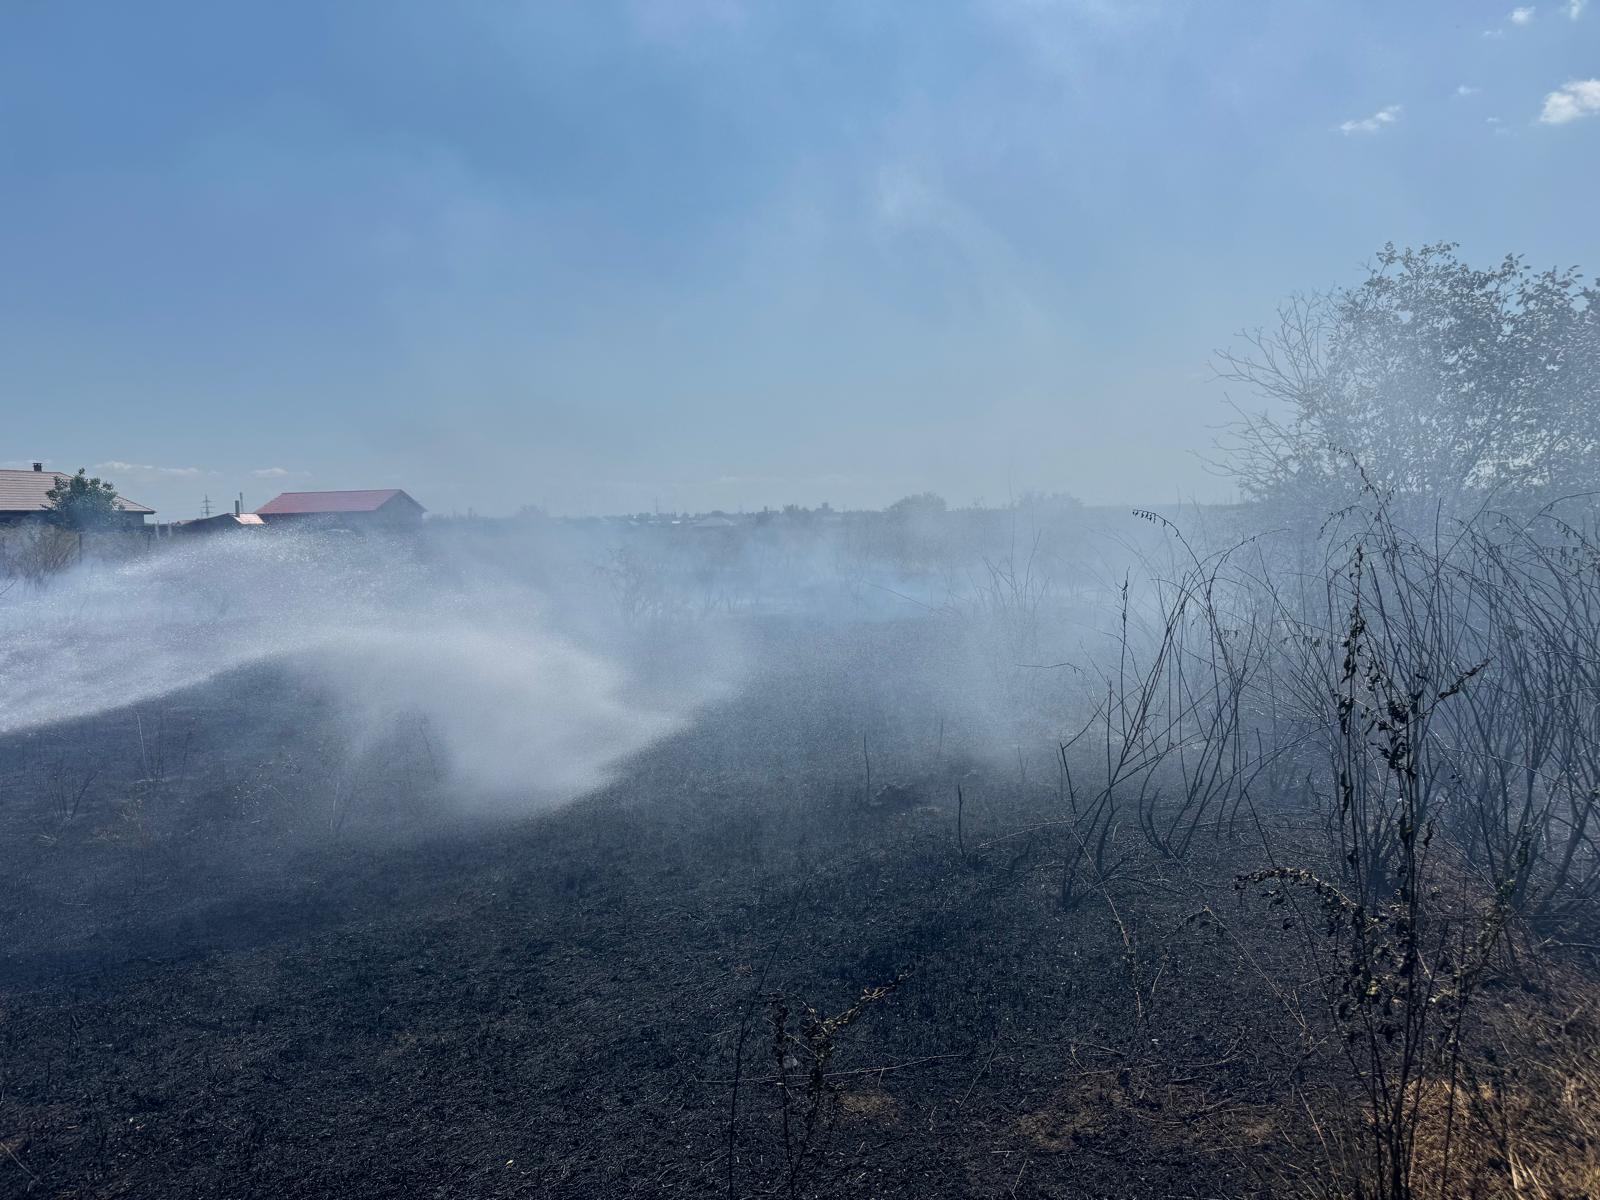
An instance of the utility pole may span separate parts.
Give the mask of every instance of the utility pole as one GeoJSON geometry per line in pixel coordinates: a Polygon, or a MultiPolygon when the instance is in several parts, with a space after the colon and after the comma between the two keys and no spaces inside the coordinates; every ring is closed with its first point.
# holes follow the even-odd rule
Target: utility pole
{"type": "Polygon", "coordinates": [[[203,517],[208,519],[211,515],[211,507],[208,494],[205,494],[203,501],[203,517]]]}

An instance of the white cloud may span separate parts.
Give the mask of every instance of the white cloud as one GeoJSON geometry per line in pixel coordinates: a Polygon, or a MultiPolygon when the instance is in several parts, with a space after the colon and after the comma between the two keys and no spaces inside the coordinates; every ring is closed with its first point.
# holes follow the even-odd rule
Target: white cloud
{"type": "Polygon", "coordinates": [[[1522,6],[1512,10],[1508,16],[1510,22],[1523,27],[1533,21],[1536,10],[1534,6],[1522,6]]]}
{"type": "Polygon", "coordinates": [[[1600,78],[1595,79],[1570,81],[1561,88],[1546,95],[1539,119],[1540,123],[1556,125],[1563,124],[1585,117],[1600,114],[1600,78]]]}
{"type": "Polygon", "coordinates": [[[1503,29],[1487,29],[1483,31],[1480,36],[1487,39],[1497,39],[1505,37],[1503,29]]]}
{"type": "Polygon", "coordinates": [[[1385,126],[1396,122],[1402,110],[1401,105],[1391,105],[1380,110],[1369,117],[1344,121],[1336,129],[1347,135],[1358,133],[1368,134],[1377,132],[1385,126]]]}
{"type": "Polygon", "coordinates": [[[1462,84],[1455,89],[1455,95],[1462,97],[1470,96],[1480,93],[1482,89],[1479,87],[1462,84]]]}
{"type": "Polygon", "coordinates": [[[171,477],[196,477],[206,473],[198,467],[167,467],[126,462],[117,459],[95,464],[93,469],[114,471],[129,474],[171,477]]]}
{"type": "Polygon", "coordinates": [[[251,475],[257,478],[280,478],[287,477],[290,473],[287,469],[275,466],[252,470],[251,475]]]}
{"type": "Polygon", "coordinates": [[[1575,21],[1579,19],[1587,4],[1587,0],[1568,0],[1566,11],[1567,15],[1570,19],[1575,21]]]}

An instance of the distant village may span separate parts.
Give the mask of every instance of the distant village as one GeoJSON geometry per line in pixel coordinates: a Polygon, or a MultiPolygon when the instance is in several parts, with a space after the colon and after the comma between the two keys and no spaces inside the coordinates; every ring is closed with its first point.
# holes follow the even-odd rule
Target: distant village
{"type": "MultiPolygon", "coordinates": [[[[241,499],[232,503],[230,510],[189,519],[160,522],[154,509],[119,492],[115,504],[119,516],[114,531],[139,531],[156,538],[204,535],[277,526],[356,531],[398,531],[419,525],[428,511],[405,490],[393,488],[283,492],[253,511],[246,511],[241,499]]],[[[845,518],[825,503],[812,510],[793,505],[751,513],[641,513],[619,516],[563,518],[570,523],[720,530],[732,530],[747,524],[761,524],[780,517],[835,525],[845,518]]],[[[45,518],[52,510],[51,489],[70,475],[34,461],[30,469],[0,469],[0,527],[45,518]]],[[[523,509],[521,517],[544,516],[537,509],[523,509]]],[[[467,520],[480,519],[469,512],[467,520]]]]}
{"type": "MultiPolygon", "coordinates": [[[[156,510],[118,491],[115,503],[118,518],[113,531],[140,532],[157,539],[265,529],[274,526],[351,532],[372,531],[396,532],[419,526],[429,511],[403,488],[284,492],[252,511],[246,511],[240,498],[223,512],[183,520],[158,521],[156,510]]],[[[661,512],[554,518],[564,524],[620,527],[693,530],[712,532],[779,524],[838,526],[850,523],[851,519],[881,514],[838,510],[825,502],[812,509],[793,504],[753,511],[661,512]]],[[[45,519],[52,510],[50,490],[71,474],[34,462],[29,469],[0,469],[0,528],[45,519]]],[[[1070,496],[1055,494],[1044,496],[1027,496],[1000,509],[988,510],[979,502],[966,511],[1007,511],[1021,507],[1058,516],[1082,511],[1082,506],[1070,496]]],[[[886,513],[912,518],[945,514],[945,501],[930,493],[906,497],[887,508],[886,513]]],[[[439,520],[484,520],[469,511],[466,516],[431,514],[439,520]]],[[[525,507],[517,517],[544,519],[543,511],[525,507]]]]}
{"type": "MultiPolygon", "coordinates": [[[[166,523],[147,520],[157,515],[155,510],[119,492],[114,502],[116,513],[115,531],[139,531],[154,537],[204,535],[281,525],[352,530],[399,530],[419,525],[427,510],[404,490],[391,488],[282,493],[252,512],[243,511],[242,502],[236,501],[230,511],[166,523]]],[[[16,525],[45,518],[54,508],[50,492],[70,476],[63,472],[47,470],[42,462],[34,461],[29,469],[0,469],[0,525],[16,525]]]]}
{"type": "Polygon", "coordinates": [[[222,512],[163,522],[152,507],[104,482],[35,463],[28,469],[0,470],[0,597],[19,598],[83,563],[118,564],[184,545],[272,540],[274,531],[303,531],[351,546],[369,537],[386,552],[414,540],[422,547],[450,541],[492,556],[503,543],[510,558],[560,576],[591,578],[614,601],[624,620],[727,612],[824,610],[845,603],[855,610],[943,609],[958,595],[992,605],[1036,604],[1047,590],[1088,604],[1100,585],[1092,569],[1105,547],[1164,537],[1154,525],[1132,521],[1126,508],[1086,507],[1068,495],[1026,493],[998,507],[977,503],[956,507],[930,491],[906,496],[882,509],[837,509],[827,503],[736,512],[641,512],[603,516],[552,516],[531,505],[510,516],[431,512],[401,488],[284,492],[248,512],[241,497],[222,512]],[[68,493],[87,493],[93,507],[87,519],[74,516],[68,493]]]}

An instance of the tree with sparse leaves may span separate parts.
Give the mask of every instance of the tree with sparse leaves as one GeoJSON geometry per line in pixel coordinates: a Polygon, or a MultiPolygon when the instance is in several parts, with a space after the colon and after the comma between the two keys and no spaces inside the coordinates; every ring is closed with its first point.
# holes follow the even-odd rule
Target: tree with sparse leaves
{"type": "Polygon", "coordinates": [[[111,482],[88,476],[81,467],[74,476],[57,476],[54,486],[46,493],[49,504],[46,515],[48,520],[59,527],[79,532],[105,528],[117,524],[121,512],[115,487],[111,482]]]}
{"type": "Polygon", "coordinates": [[[885,511],[892,516],[899,518],[936,517],[947,511],[947,503],[943,497],[933,492],[926,492],[906,496],[889,505],[885,511]]]}
{"type": "Polygon", "coordinates": [[[1223,380],[1244,385],[1270,406],[1262,412],[1243,411],[1222,442],[1220,465],[1251,499],[1324,512],[1343,505],[1365,479],[1397,501],[1455,511],[1487,501],[1513,503],[1595,490],[1600,483],[1600,289],[1586,284],[1577,269],[1534,271],[1511,255],[1491,270],[1479,270],[1460,260],[1452,243],[1402,250],[1386,245],[1363,283],[1350,289],[1292,300],[1280,308],[1276,327],[1243,335],[1246,347],[1220,353],[1216,371],[1223,380]]]}

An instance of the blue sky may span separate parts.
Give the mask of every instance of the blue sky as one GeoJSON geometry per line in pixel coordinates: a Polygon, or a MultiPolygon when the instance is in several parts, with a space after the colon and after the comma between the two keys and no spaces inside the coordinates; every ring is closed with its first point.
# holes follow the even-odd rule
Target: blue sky
{"type": "Polygon", "coordinates": [[[1536,265],[1600,265],[1600,3],[1574,4],[1023,0],[803,3],[709,0],[547,3],[67,3],[8,0],[0,8],[0,465],[91,466],[170,518],[242,492],[251,508],[287,488],[404,486],[434,511],[508,512],[527,502],[570,513],[817,503],[877,505],[931,487],[958,504],[1036,488],[1121,504],[1228,495],[1197,458],[1228,413],[1207,359],[1289,292],[1353,282],[1378,246],[1450,239],[1482,263],[1518,251],[1536,265]]]}

